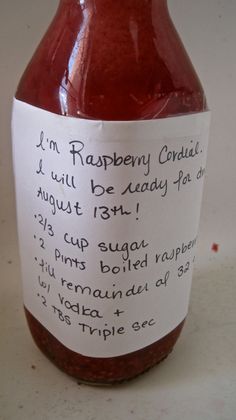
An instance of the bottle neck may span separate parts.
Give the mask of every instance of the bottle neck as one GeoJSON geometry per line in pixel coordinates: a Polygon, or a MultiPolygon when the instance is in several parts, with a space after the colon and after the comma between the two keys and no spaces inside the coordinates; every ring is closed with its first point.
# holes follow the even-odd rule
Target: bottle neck
{"type": "Polygon", "coordinates": [[[101,32],[106,32],[109,38],[113,32],[113,36],[117,33],[125,32],[129,31],[133,39],[140,39],[140,33],[145,33],[154,40],[159,38],[159,32],[165,33],[167,27],[172,24],[167,5],[167,0],[61,0],[58,11],[60,15],[67,16],[68,22],[72,22],[76,21],[84,27],[89,27],[90,34],[101,32]]]}
{"type": "Polygon", "coordinates": [[[136,8],[136,6],[140,6],[147,7],[153,4],[165,5],[167,4],[167,0],[117,0],[115,3],[114,0],[60,0],[60,3],[71,4],[75,3],[76,4],[80,7],[85,8],[83,7],[93,6],[94,8],[107,7],[115,4],[120,8],[124,9],[125,8],[136,8]]]}
{"type": "Polygon", "coordinates": [[[167,0],[60,0],[60,6],[67,6],[76,7],[77,11],[82,10],[82,11],[87,10],[93,11],[100,14],[113,16],[113,19],[119,18],[120,13],[125,13],[133,16],[138,13],[142,14],[153,13],[154,10],[155,13],[168,13],[167,4],[167,0]]]}

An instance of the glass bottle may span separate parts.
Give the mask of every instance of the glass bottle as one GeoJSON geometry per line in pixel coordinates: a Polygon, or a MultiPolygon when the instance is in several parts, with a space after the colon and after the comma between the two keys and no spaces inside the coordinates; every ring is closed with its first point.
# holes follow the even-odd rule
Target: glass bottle
{"type": "MultiPolygon", "coordinates": [[[[56,14],[52,22],[23,75],[16,92],[16,99],[54,114],[78,119],[112,121],[134,121],[160,119],[204,112],[207,110],[205,97],[202,87],[173,24],[168,11],[166,0],[61,0],[56,14]]],[[[175,344],[183,327],[184,319],[171,331],[154,343],[129,353],[113,357],[88,357],[73,351],[63,344],[25,308],[27,320],[33,337],[39,348],[59,367],[67,373],[83,381],[94,383],[114,383],[129,379],[145,371],[168,356],[175,344]]]]}

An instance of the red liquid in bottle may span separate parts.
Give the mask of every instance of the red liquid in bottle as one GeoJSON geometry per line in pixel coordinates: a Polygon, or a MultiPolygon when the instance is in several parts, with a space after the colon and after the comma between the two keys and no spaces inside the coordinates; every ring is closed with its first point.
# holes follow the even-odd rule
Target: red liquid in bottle
{"type": "MultiPolygon", "coordinates": [[[[155,119],[200,112],[206,110],[205,96],[199,81],[170,18],[165,0],[127,0],[123,1],[105,0],[63,0],[52,23],[27,68],[17,89],[16,98],[29,104],[60,115],[86,119],[119,121],[155,119]]],[[[131,378],[143,372],[163,359],[171,352],[183,326],[183,322],[176,328],[157,342],[142,349],[125,355],[109,358],[97,358],[85,357],[70,350],[60,342],[26,310],[27,320],[34,339],[41,350],[58,366],[65,372],[82,380],[94,383],[113,383],[131,378]]]]}

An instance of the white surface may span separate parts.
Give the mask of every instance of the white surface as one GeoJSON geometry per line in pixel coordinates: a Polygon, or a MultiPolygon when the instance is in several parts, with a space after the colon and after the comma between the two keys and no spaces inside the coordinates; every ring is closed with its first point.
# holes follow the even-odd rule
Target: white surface
{"type": "Polygon", "coordinates": [[[235,214],[236,208],[235,190],[236,180],[235,160],[236,152],[235,134],[236,130],[236,60],[235,56],[236,18],[236,0],[169,0],[173,17],[205,88],[213,114],[207,176],[202,213],[200,240],[192,291],[190,312],[185,328],[173,354],[163,363],[135,381],[113,388],[96,388],[78,384],[55,368],[35,347],[27,329],[22,308],[21,285],[19,275],[19,263],[16,238],[15,213],[10,142],[10,114],[11,100],[18,80],[26,64],[49,21],[56,6],[56,1],[41,1],[40,6],[31,0],[13,1],[1,4],[0,46],[1,68],[0,175],[1,280],[0,311],[0,420],[40,419],[49,420],[59,419],[104,420],[159,420],[234,420],[236,411],[236,328],[235,324],[236,270],[235,214]],[[213,242],[220,243],[219,253],[213,253],[210,248],[213,242]]]}

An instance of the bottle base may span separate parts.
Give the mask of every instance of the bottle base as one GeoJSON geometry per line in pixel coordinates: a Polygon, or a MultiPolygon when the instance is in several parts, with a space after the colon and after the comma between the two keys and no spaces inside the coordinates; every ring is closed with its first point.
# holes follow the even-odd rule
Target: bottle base
{"type": "Polygon", "coordinates": [[[67,348],[61,343],[41,324],[33,316],[25,307],[26,317],[33,339],[40,350],[46,355],[48,359],[62,371],[78,380],[78,383],[94,386],[101,386],[121,384],[137,377],[163,361],[171,353],[184,325],[185,319],[171,332],[156,342],[146,347],[134,352],[121,356],[110,358],[96,358],[86,357],[72,351],[67,348]]]}
{"type": "Polygon", "coordinates": [[[122,385],[130,382],[146,374],[153,368],[154,368],[166,360],[171,353],[172,353],[173,349],[171,351],[160,360],[153,365],[147,368],[143,371],[131,377],[114,381],[110,382],[100,382],[88,381],[81,379],[77,378],[77,381],[78,385],[83,385],[99,387],[109,387],[122,385]]]}

